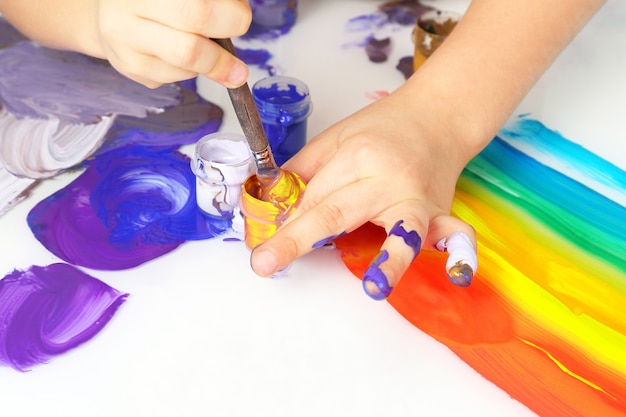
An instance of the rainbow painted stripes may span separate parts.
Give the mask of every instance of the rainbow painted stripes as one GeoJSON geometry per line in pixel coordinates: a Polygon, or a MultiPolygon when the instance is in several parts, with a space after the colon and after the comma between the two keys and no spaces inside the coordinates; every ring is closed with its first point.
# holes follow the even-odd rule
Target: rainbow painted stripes
{"type": "MultiPolygon", "coordinates": [[[[453,212],[476,227],[479,243],[479,270],[472,286],[466,289],[454,287],[444,276],[445,254],[423,250],[388,300],[410,322],[446,345],[477,371],[541,416],[622,416],[626,413],[626,208],[622,205],[626,195],[626,172],[565,139],[536,121],[523,119],[506,129],[468,165],[459,182],[453,212]],[[547,160],[567,169],[567,175],[549,167],[547,160]],[[517,149],[532,149],[545,164],[517,149]],[[611,198],[599,193],[596,189],[610,190],[611,198]]],[[[360,277],[384,238],[384,231],[368,225],[336,241],[347,266],[360,277]]]]}

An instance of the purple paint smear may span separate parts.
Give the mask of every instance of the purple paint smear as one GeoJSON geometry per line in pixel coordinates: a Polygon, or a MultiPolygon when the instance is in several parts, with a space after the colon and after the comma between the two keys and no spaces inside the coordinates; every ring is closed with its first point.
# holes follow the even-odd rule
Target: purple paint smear
{"type": "Polygon", "coordinates": [[[417,232],[413,230],[414,231],[407,232],[405,228],[402,226],[403,220],[400,220],[395,224],[389,232],[387,236],[397,236],[402,238],[407,246],[408,246],[413,250],[414,254],[414,259],[419,253],[421,248],[422,242],[421,238],[417,232]]]}
{"type": "Polygon", "coordinates": [[[206,217],[197,207],[195,195],[195,177],[189,167],[189,160],[185,155],[167,150],[160,151],[141,147],[129,146],[111,151],[87,163],[87,170],[72,183],[36,205],[28,215],[28,223],[36,238],[51,252],[68,263],[103,270],[117,270],[131,268],[170,252],[187,240],[208,239],[219,235],[230,229],[230,221],[206,217]]]}
{"type": "MultiPolygon", "coordinates": [[[[377,12],[369,14],[357,16],[348,20],[345,26],[346,32],[356,34],[360,34],[361,38],[352,41],[344,45],[343,48],[357,47],[364,48],[371,62],[385,62],[389,54],[391,46],[391,41],[386,39],[377,39],[377,32],[389,27],[408,26],[415,25],[419,16],[428,11],[434,10],[432,7],[423,5],[417,0],[401,0],[399,1],[390,1],[379,6],[377,12]]],[[[407,73],[404,69],[401,70],[407,79],[407,73]]]]}
{"type": "Polygon", "coordinates": [[[365,293],[374,300],[384,300],[390,295],[393,289],[388,280],[385,274],[381,271],[380,266],[381,264],[389,259],[389,251],[383,250],[375,257],[364,274],[362,282],[365,293]],[[375,292],[370,289],[372,285],[376,288],[375,292]]]}
{"type": "Polygon", "coordinates": [[[199,138],[218,129],[222,119],[222,109],[200,98],[195,91],[195,82],[181,83],[182,103],[159,114],[154,114],[144,118],[118,117],[107,135],[108,139],[93,159],[86,161],[86,171],[70,184],[36,205],[28,215],[28,223],[35,237],[51,252],[68,263],[103,270],[119,270],[134,267],[172,251],[185,241],[212,238],[230,229],[230,220],[209,218],[200,211],[196,203],[195,177],[189,166],[189,158],[174,150],[184,144],[195,143],[199,138]]]}
{"type": "Polygon", "coordinates": [[[34,266],[25,271],[16,270],[0,281],[0,363],[23,372],[35,365],[45,363],[54,357],[78,346],[94,337],[111,319],[128,296],[71,266],[64,264],[53,264],[46,267],[34,266]]]}
{"type": "Polygon", "coordinates": [[[423,5],[417,0],[400,0],[398,1],[391,1],[384,4],[379,7],[379,10],[387,16],[388,22],[395,23],[405,26],[415,25],[418,17],[428,11],[434,10],[432,7],[423,5]]]}
{"type": "Polygon", "coordinates": [[[372,37],[367,43],[365,47],[366,52],[370,61],[376,63],[381,63],[386,62],[390,53],[391,49],[391,38],[387,37],[383,39],[377,39],[372,37]]]}
{"type": "Polygon", "coordinates": [[[5,48],[19,41],[28,39],[25,37],[3,18],[0,15],[0,49],[5,48]]]}
{"type": "Polygon", "coordinates": [[[130,144],[156,148],[178,148],[179,146],[196,143],[201,137],[217,131],[222,123],[223,111],[220,107],[201,98],[196,91],[196,81],[194,79],[179,83],[181,99],[178,105],[166,109],[162,112],[150,114],[142,118],[127,116],[118,116],[107,134],[107,139],[95,155],[104,153],[120,147],[125,147],[130,144]]]}
{"type": "Polygon", "coordinates": [[[412,56],[407,56],[400,58],[400,59],[396,67],[396,69],[400,71],[404,77],[405,79],[409,79],[412,75],[413,73],[414,57],[412,56]]]}
{"type": "Polygon", "coordinates": [[[0,50],[0,101],[6,110],[18,118],[46,118],[53,117],[63,121],[74,123],[96,123],[105,115],[122,114],[137,117],[143,117],[151,112],[159,112],[164,107],[173,106],[179,103],[179,91],[176,85],[170,84],[151,90],[122,76],[105,61],[96,60],[77,53],[48,49],[31,42],[19,42],[8,48],[0,50]]]}

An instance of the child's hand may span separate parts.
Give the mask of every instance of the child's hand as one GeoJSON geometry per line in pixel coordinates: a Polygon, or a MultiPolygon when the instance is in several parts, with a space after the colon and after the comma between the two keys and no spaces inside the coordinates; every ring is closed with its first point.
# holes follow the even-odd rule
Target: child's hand
{"type": "Polygon", "coordinates": [[[247,0],[133,0],[98,0],[96,13],[100,42],[103,54],[118,71],[130,78],[152,88],[162,84],[192,78],[200,73],[228,87],[237,87],[247,80],[248,70],[244,63],[228,53],[208,38],[227,38],[241,35],[246,32],[251,21],[251,11],[247,0]]]}
{"type": "Polygon", "coordinates": [[[462,169],[473,155],[471,151],[464,150],[457,138],[448,131],[446,124],[430,118],[427,111],[411,113],[411,98],[401,94],[391,95],[363,109],[333,126],[315,138],[282,167],[299,173],[308,185],[300,206],[274,236],[254,250],[251,259],[253,268],[260,276],[269,276],[328,239],[352,230],[369,221],[384,227],[389,235],[364,278],[364,286],[368,295],[378,299],[385,298],[401,277],[421,248],[434,249],[438,242],[456,232],[462,232],[469,237],[466,242],[476,248],[475,233],[472,227],[459,219],[449,216],[456,183],[462,169]]]}

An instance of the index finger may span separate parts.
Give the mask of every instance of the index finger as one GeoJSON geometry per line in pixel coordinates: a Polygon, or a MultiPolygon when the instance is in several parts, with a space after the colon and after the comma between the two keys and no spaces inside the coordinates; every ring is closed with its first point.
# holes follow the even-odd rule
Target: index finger
{"type": "Polygon", "coordinates": [[[176,2],[166,1],[149,2],[138,14],[145,19],[152,20],[181,31],[202,35],[206,37],[221,38],[228,38],[242,35],[248,30],[252,17],[251,10],[247,0],[181,0],[176,2]]]}

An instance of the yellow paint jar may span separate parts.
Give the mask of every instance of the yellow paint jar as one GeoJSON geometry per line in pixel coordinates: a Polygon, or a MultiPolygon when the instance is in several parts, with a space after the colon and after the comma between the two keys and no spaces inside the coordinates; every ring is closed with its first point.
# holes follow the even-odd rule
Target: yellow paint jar
{"type": "Polygon", "coordinates": [[[415,71],[426,61],[451,33],[460,19],[462,15],[449,11],[433,10],[423,13],[417,20],[416,26],[412,34],[414,45],[414,53],[413,70],[415,71]]]}
{"type": "Polygon", "coordinates": [[[289,216],[294,212],[302,198],[303,192],[306,187],[304,183],[296,173],[280,169],[277,178],[262,178],[257,175],[250,176],[243,184],[241,198],[241,210],[244,215],[244,239],[247,247],[252,249],[269,239],[289,216]]]}

